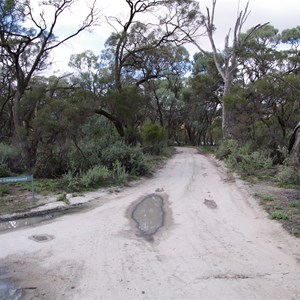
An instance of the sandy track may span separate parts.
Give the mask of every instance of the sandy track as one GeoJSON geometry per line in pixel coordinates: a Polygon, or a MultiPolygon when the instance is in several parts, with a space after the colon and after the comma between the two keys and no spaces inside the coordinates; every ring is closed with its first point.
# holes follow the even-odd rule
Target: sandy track
{"type": "Polygon", "coordinates": [[[79,213],[64,216],[50,222],[0,235],[0,266],[8,266],[9,273],[19,286],[25,289],[25,299],[199,299],[300,299],[300,241],[290,236],[274,221],[269,220],[241,182],[232,180],[223,168],[191,148],[177,148],[177,153],[153,178],[142,181],[139,185],[127,188],[118,195],[112,194],[96,202],[93,209],[79,213]],[[139,234],[134,223],[130,218],[130,208],[138,199],[155,192],[165,198],[165,224],[153,237],[152,242],[139,234]],[[53,240],[37,242],[29,237],[45,234],[52,236],[53,240]]]}

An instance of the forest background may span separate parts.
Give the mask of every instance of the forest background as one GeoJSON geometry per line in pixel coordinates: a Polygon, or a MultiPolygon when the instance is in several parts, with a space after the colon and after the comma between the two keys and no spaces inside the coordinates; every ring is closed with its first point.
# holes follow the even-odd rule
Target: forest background
{"type": "Polygon", "coordinates": [[[1,0],[0,9],[0,177],[16,174],[32,174],[39,178],[61,178],[60,183],[69,190],[92,187],[108,181],[124,182],[131,176],[140,176],[152,171],[153,156],[163,155],[167,145],[217,146],[217,157],[227,159],[228,165],[236,169],[244,176],[259,174],[263,178],[274,178],[282,186],[299,186],[300,180],[298,156],[291,161],[287,147],[289,138],[295,126],[300,121],[300,105],[299,98],[300,86],[299,67],[300,25],[280,31],[268,22],[244,29],[244,25],[251,16],[248,5],[238,10],[232,28],[224,38],[224,47],[220,50],[214,39],[217,1],[213,0],[210,6],[200,9],[198,1],[186,0],[125,0],[123,15],[104,15],[96,6],[96,1],[88,6],[86,15],[79,19],[75,30],[64,35],[56,35],[57,23],[76,6],[76,0],[42,0],[39,6],[26,0],[1,0]],[[100,54],[88,50],[71,56],[65,73],[51,72],[52,54],[78,35],[98,26],[105,21],[112,29],[100,54]],[[194,46],[197,50],[191,59],[187,47],[194,46]],[[204,41],[210,45],[212,50],[208,51],[202,47],[204,41]]]}

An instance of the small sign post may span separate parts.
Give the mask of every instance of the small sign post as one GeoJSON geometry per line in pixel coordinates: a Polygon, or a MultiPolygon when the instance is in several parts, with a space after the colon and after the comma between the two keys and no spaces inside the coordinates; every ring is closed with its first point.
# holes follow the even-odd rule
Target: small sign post
{"type": "Polygon", "coordinates": [[[29,176],[11,177],[4,177],[0,178],[0,184],[8,183],[12,183],[23,182],[31,181],[32,195],[32,199],[34,202],[35,198],[35,194],[34,183],[33,176],[31,175],[29,176]]]}

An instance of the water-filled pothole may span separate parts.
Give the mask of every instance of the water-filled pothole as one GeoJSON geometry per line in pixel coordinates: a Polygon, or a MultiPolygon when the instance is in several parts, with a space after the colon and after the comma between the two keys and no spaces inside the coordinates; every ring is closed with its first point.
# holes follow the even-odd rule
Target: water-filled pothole
{"type": "Polygon", "coordinates": [[[137,224],[140,231],[144,234],[149,236],[155,234],[159,228],[163,226],[164,222],[164,212],[163,207],[164,201],[162,197],[153,193],[152,195],[147,196],[141,201],[136,205],[132,213],[132,218],[137,224]]]}
{"type": "Polygon", "coordinates": [[[13,220],[6,221],[0,222],[0,232],[18,228],[35,224],[45,221],[50,220],[53,218],[54,218],[55,214],[45,214],[45,215],[30,217],[13,220]]]}
{"type": "Polygon", "coordinates": [[[18,300],[22,298],[23,293],[22,289],[20,289],[16,288],[9,278],[1,278],[9,270],[5,267],[0,267],[0,295],[0,299],[13,300],[18,300]]]}

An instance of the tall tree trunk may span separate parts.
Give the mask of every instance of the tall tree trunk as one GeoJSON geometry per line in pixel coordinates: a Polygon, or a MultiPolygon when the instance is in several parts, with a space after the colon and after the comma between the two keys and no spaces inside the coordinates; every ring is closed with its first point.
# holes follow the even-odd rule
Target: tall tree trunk
{"type": "Polygon", "coordinates": [[[296,167],[299,167],[300,159],[300,121],[295,128],[290,138],[288,148],[291,160],[291,164],[296,167]]]}
{"type": "Polygon", "coordinates": [[[233,73],[229,71],[227,71],[224,77],[225,80],[224,85],[223,104],[222,113],[222,129],[223,139],[230,139],[234,138],[235,113],[233,105],[229,102],[227,101],[226,97],[232,92],[233,80],[233,73]]]}
{"type": "MultiPolygon", "coordinates": [[[[248,2],[246,5],[245,9],[239,11],[234,25],[232,45],[229,45],[229,40],[231,28],[225,38],[225,45],[222,57],[222,61],[220,61],[219,51],[217,48],[213,35],[215,31],[214,19],[217,0],[212,0],[212,9],[206,8],[206,15],[203,15],[202,21],[206,29],[206,33],[212,48],[213,60],[218,71],[224,81],[224,98],[231,92],[232,85],[238,70],[238,60],[237,62],[238,53],[243,46],[243,44],[253,33],[267,24],[259,25],[261,24],[256,25],[249,34],[241,39],[241,33],[243,26],[246,21],[249,14],[248,11],[248,2]]],[[[223,100],[222,123],[222,131],[224,139],[234,138],[234,108],[223,100]]],[[[195,39],[196,38],[189,35],[187,36],[193,44],[197,47],[200,52],[206,55],[210,54],[203,49],[195,39]]]]}

